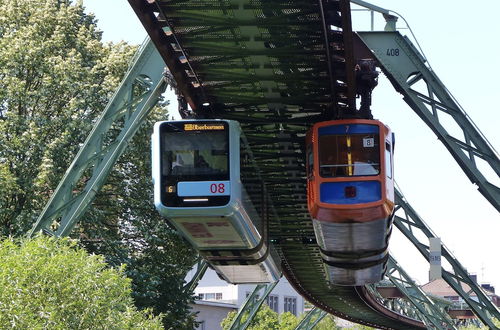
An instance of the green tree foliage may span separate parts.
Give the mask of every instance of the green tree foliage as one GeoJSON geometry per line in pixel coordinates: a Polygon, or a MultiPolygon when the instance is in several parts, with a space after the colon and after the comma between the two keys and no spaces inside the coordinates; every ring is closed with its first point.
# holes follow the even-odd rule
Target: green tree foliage
{"type": "Polygon", "coordinates": [[[152,316],[146,311],[138,311],[134,305],[131,295],[131,281],[124,276],[123,269],[108,268],[102,256],[91,255],[67,239],[59,239],[41,237],[31,240],[16,241],[7,238],[0,243],[0,328],[5,329],[122,329],[162,329],[161,318],[152,316]]]}
{"type": "MultiPolygon", "coordinates": [[[[263,304],[251,322],[247,329],[254,330],[264,330],[268,329],[285,330],[294,330],[300,322],[306,315],[306,313],[304,313],[298,317],[289,312],[278,314],[269,308],[268,304],[263,304]]],[[[315,329],[326,330],[335,329],[335,323],[332,317],[327,315],[316,325],[315,329]]],[[[221,326],[224,330],[228,330],[236,316],[237,312],[233,311],[228,314],[226,318],[222,321],[221,326]]],[[[242,316],[243,323],[248,317],[248,313],[242,316]]]]}
{"type": "Polygon", "coordinates": [[[296,316],[289,312],[284,312],[286,313],[283,313],[278,316],[279,320],[279,329],[288,330],[294,330],[299,323],[299,319],[296,316]]]}
{"type": "MultiPolygon", "coordinates": [[[[127,70],[129,62],[136,48],[126,44],[103,44],[93,16],[86,14],[81,3],[68,0],[0,0],[0,237],[24,235],[31,227],[49,198],[127,70]]],[[[165,109],[158,108],[151,115],[114,168],[102,190],[71,236],[80,240],[88,251],[104,255],[109,263],[115,266],[126,264],[126,273],[132,280],[134,302],[141,308],[151,307],[157,313],[165,313],[164,324],[166,328],[191,328],[193,320],[187,304],[193,299],[183,288],[183,276],[194,262],[194,253],[157,213],[152,204],[152,188],[150,178],[150,157],[149,144],[152,122],[166,117],[165,109]]]]}
{"type": "Polygon", "coordinates": [[[329,330],[336,329],[336,324],[333,316],[331,315],[326,315],[316,326],[314,329],[317,330],[329,330]]]}
{"type": "MultiPolygon", "coordinates": [[[[254,317],[247,329],[252,330],[263,330],[265,329],[276,330],[280,329],[280,324],[278,314],[269,308],[268,304],[263,304],[259,309],[257,313],[254,317]]],[[[228,330],[236,316],[237,312],[235,311],[229,313],[227,317],[222,321],[221,326],[224,330],[228,330]]],[[[245,322],[248,318],[248,313],[245,313],[242,318],[242,322],[245,322]]]]}
{"type": "Polygon", "coordinates": [[[92,126],[96,116],[103,108],[124,72],[134,49],[124,44],[116,45],[103,45],[100,41],[100,33],[96,28],[93,17],[85,14],[81,5],[70,5],[70,0],[18,0],[14,1],[0,0],[0,185],[0,233],[4,235],[22,235],[29,229],[92,126]]]}

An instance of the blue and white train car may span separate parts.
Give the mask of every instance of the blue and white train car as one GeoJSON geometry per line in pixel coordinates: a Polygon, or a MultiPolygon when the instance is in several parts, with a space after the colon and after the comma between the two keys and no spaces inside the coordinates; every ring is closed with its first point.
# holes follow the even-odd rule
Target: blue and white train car
{"type": "Polygon", "coordinates": [[[217,272],[221,277],[230,283],[264,283],[278,280],[281,275],[280,262],[272,256],[267,235],[267,224],[262,221],[251,202],[241,181],[240,172],[240,153],[241,141],[244,137],[238,122],[228,120],[182,120],[180,121],[163,121],[155,124],[152,139],[152,170],[154,185],[154,199],[156,208],[199,252],[217,272]]]}

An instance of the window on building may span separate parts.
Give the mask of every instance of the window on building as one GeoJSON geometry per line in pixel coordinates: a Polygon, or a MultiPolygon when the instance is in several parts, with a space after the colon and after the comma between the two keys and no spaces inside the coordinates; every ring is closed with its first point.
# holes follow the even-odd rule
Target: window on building
{"type": "Polygon", "coordinates": [[[276,295],[270,295],[266,298],[266,302],[270,309],[277,313],[278,313],[278,296],[276,295]]]}
{"type": "Polygon", "coordinates": [[[198,295],[198,299],[203,300],[222,300],[222,293],[218,292],[220,293],[199,293],[198,295]]]}
{"type": "Polygon", "coordinates": [[[215,293],[205,293],[205,300],[214,300],[215,298],[215,293]]]}
{"type": "Polygon", "coordinates": [[[289,312],[295,315],[297,315],[296,304],[296,300],[298,300],[294,297],[285,297],[284,300],[284,312],[289,312]]]}

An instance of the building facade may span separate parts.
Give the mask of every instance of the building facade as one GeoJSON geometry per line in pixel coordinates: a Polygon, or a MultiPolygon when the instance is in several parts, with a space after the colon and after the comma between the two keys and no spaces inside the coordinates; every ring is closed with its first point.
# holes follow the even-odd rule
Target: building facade
{"type": "MultiPolygon", "coordinates": [[[[220,323],[227,315],[230,311],[239,309],[244,303],[247,297],[252,293],[256,286],[252,284],[243,284],[237,285],[229,284],[219,278],[215,271],[208,269],[203,277],[199,282],[194,292],[198,299],[192,306],[193,312],[198,312],[197,321],[202,323],[198,329],[221,329],[220,323]]],[[[271,309],[280,314],[285,312],[289,312],[297,316],[303,313],[305,308],[305,301],[292,287],[283,276],[265,301],[271,309]]],[[[194,275],[195,269],[188,275],[188,279],[194,275]]]]}
{"type": "MultiPolygon", "coordinates": [[[[426,292],[435,296],[441,297],[455,304],[464,308],[468,308],[466,303],[450,285],[446,283],[444,279],[437,279],[426,284],[422,286],[422,290],[426,292]]],[[[481,286],[485,291],[485,293],[497,307],[500,307],[500,297],[495,294],[495,288],[488,284],[482,284],[481,286]]],[[[462,284],[462,288],[466,293],[472,290],[467,284],[462,284]]],[[[472,291],[471,295],[471,299],[477,301],[477,297],[472,291]]],[[[472,279],[475,280],[475,276],[471,276],[472,279]]]]}
{"type": "Polygon", "coordinates": [[[223,303],[212,301],[197,300],[194,304],[191,305],[193,311],[197,313],[197,320],[199,324],[197,328],[199,330],[204,330],[221,329],[221,323],[223,319],[227,316],[229,312],[238,310],[237,306],[233,304],[223,303]]]}

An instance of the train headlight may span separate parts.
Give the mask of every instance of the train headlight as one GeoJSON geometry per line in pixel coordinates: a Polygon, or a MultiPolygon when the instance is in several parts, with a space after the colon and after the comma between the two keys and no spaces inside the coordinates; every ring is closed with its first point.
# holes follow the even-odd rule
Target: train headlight
{"type": "Polygon", "coordinates": [[[345,197],[348,198],[355,198],[356,196],[356,187],[354,186],[346,186],[344,189],[345,197]]]}

